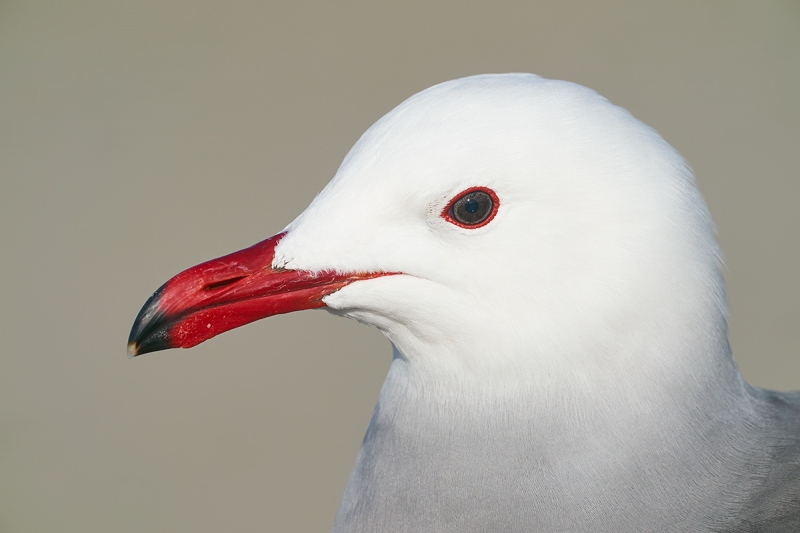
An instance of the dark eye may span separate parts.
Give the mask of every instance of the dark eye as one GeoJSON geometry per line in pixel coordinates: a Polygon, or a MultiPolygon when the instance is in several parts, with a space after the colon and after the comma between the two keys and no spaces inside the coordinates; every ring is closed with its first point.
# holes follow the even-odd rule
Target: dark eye
{"type": "Polygon", "coordinates": [[[499,206],[499,201],[495,193],[490,189],[482,187],[475,187],[462,192],[451,201],[442,215],[448,221],[464,228],[476,228],[488,224],[495,215],[499,206]]]}

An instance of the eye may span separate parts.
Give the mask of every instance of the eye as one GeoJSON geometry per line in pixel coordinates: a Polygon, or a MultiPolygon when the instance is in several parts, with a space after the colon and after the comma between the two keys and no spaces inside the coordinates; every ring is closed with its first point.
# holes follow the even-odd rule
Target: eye
{"type": "Polygon", "coordinates": [[[496,194],[490,189],[483,187],[474,187],[464,191],[452,199],[441,215],[448,221],[463,228],[473,229],[484,226],[490,222],[496,214],[499,207],[499,200],[496,194]]]}

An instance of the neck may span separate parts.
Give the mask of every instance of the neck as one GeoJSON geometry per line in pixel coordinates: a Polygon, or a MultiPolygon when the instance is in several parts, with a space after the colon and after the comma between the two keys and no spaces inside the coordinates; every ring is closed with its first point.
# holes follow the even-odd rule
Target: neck
{"type": "MultiPolygon", "coordinates": [[[[697,482],[696,503],[682,509],[653,508],[651,513],[635,514],[655,522],[671,515],[698,516],[721,484],[739,482],[729,478],[736,457],[717,455],[722,433],[744,438],[750,421],[728,416],[751,398],[732,361],[724,338],[691,344],[700,352],[682,353],[674,342],[674,353],[664,354],[663,347],[656,355],[636,347],[639,363],[649,361],[642,371],[621,373],[619,367],[592,374],[583,371],[539,373],[525,365],[504,376],[450,370],[448,365],[421,364],[417,357],[406,357],[397,350],[337,518],[337,530],[348,531],[352,524],[361,523],[380,530],[394,520],[408,520],[403,504],[427,511],[410,513],[420,520],[416,530],[470,531],[483,521],[502,530],[496,514],[514,506],[513,523],[505,529],[527,531],[535,523],[540,530],[567,530],[572,522],[597,512],[597,503],[613,499],[608,512],[637,506],[642,501],[685,502],[680,478],[697,465],[699,451],[710,455],[701,458],[704,471],[690,476],[697,482]],[[464,517],[464,524],[436,524],[440,515],[464,517]],[[650,476],[658,476],[658,484],[648,482],[650,476]],[[508,484],[516,486],[509,499],[508,484]],[[503,501],[496,500],[494,494],[505,494],[503,501]],[[672,490],[675,497],[662,497],[672,490]]],[[[626,529],[613,514],[603,523],[626,529]]],[[[641,529],[653,529],[652,524],[641,523],[641,529]]],[[[614,361],[629,361],[633,353],[614,361]]]]}

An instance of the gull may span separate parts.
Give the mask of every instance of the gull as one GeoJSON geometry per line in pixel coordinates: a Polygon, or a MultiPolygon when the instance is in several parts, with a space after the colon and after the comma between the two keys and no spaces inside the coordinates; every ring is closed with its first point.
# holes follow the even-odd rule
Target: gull
{"type": "Polygon", "coordinates": [[[270,315],[318,307],[380,329],[391,342],[394,356],[334,523],[334,532],[800,532],[800,395],[753,388],[739,374],[728,343],[726,295],[714,225],[687,163],[657,132],[586,87],[527,74],[477,75],[436,85],[409,98],[370,127],[349,152],[331,182],[284,231],[249,248],[190,268],[169,280],[148,299],[133,325],[128,346],[132,355],[197,344],[223,332],[270,315]]]}

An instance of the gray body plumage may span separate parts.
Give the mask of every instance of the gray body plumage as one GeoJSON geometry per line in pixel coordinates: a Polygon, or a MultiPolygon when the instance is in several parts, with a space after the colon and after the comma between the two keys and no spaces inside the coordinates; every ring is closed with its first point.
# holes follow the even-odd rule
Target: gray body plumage
{"type": "MultiPolygon", "coordinates": [[[[335,532],[646,532],[790,533],[800,531],[800,395],[753,389],[734,376],[733,382],[697,392],[706,402],[665,401],[663,414],[654,424],[648,413],[640,425],[629,425],[629,417],[610,414],[593,424],[587,419],[583,430],[565,433],[565,416],[589,416],[562,406],[558,415],[536,417],[537,400],[518,406],[481,404],[468,411],[459,406],[420,403],[417,390],[385,390],[377,406],[336,521],[335,532]],[[598,425],[613,424],[613,418],[626,421],[598,433],[598,425]]],[[[385,388],[404,387],[392,381],[406,363],[396,357],[385,388]]]]}

